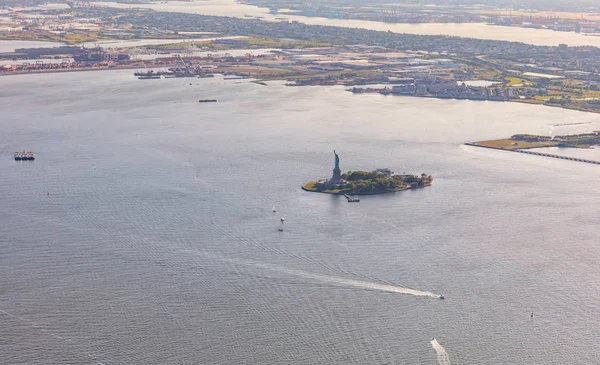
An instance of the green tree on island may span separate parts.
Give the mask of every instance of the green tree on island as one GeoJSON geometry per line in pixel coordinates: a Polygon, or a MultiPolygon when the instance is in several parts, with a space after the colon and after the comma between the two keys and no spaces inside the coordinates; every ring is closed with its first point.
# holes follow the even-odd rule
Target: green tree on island
{"type": "Polygon", "coordinates": [[[432,179],[431,176],[423,173],[421,176],[413,175],[388,175],[377,172],[358,171],[354,171],[341,175],[347,182],[347,187],[351,192],[359,194],[362,193],[380,193],[391,192],[406,188],[409,186],[412,188],[421,187],[431,184],[432,179]]]}

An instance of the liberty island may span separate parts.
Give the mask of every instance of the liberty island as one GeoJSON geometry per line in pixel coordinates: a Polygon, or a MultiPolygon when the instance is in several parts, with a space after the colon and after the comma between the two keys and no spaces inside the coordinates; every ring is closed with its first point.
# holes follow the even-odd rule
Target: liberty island
{"type": "Polygon", "coordinates": [[[378,169],[371,171],[355,171],[342,174],[340,167],[340,157],[334,149],[334,167],[331,179],[323,179],[303,184],[302,189],[306,191],[317,192],[331,194],[346,194],[363,195],[388,193],[427,186],[431,186],[433,180],[432,176],[424,173],[420,175],[400,175],[394,174],[389,168],[378,169]]]}

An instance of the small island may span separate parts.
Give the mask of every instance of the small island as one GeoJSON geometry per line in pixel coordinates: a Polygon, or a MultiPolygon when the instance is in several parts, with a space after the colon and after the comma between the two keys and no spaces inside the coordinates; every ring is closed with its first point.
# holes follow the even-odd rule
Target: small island
{"type": "Polygon", "coordinates": [[[424,173],[420,175],[397,175],[388,169],[379,169],[372,171],[350,171],[342,175],[339,166],[339,156],[334,150],[335,160],[335,165],[331,179],[326,179],[305,183],[301,188],[307,191],[341,195],[345,194],[360,195],[382,194],[423,187],[432,185],[433,177],[424,173]]]}

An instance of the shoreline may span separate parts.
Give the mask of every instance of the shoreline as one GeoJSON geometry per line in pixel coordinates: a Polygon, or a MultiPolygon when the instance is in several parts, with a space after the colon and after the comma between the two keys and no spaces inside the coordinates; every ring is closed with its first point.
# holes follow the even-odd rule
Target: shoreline
{"type": "Polygon", "coordinates": [[[510,100],[510,102],[515,102],[523,104],[535,105],[539,105],[549,107],[565,109],[578,111],[582,112],[586,112],[598,114],[600,113],[600,110],[590,109],[580,108],[573,106],[569,106],[557,104],[547,103],[542,103],[530,102],[522,100],[518,100],[516,99],[514,100],[510,100]]]}
{"type": "MultiPolygon", "coordinates": [[[[96,67],[81,68],[59,69],[36,70],[24,71],[18,71],[7,73],[0,73],[0,77],[7,76],[37,75],[38,74],[62,73],[77,72],[102,71],[120,70],[135,69],[139,69],[141,66],[115,66],[110,68],[106,67],[102,68],[96,67]]],[[[161,67],[160,65],[156,67],[161,67]]]]}
{"type": "MultiPolygon", "coordinates": [[[[597,114],[600,114],[600,110],[591,109],[569,105],[565,105],[545,103],[533,102],[528,100],[514,99],[504,100],[482,99],[455,98],[453,97],[443,97],[432,95],[424,95],[420,96],[412,95],[397,95],[400,96],[405,96],[421,98],[446,100],[445,99],[477,101],[507,102],[511,102],[523,104],[536,105],[564,109],[597,114]]],[[[0,77],[6,76],[29,75],[52,73],[84,72],[93,71],[106,71],[115,70],[138,69],[143,66],[137,65],[122,65],[124,66],[102,67],[103,68],[92,67],[60,69],[48,69],[24,71],[4,72],[0,72],[0,77]]],[[[280,75],[285,77],[274,76],[272,77],[266,77],[263,79],[256,79],[257,83],[267,81],[285,81],[291,75],[280,75]]],[[[166,64],[164,65],[153,65],[153,68],[169,67],[173,64],[166,64]]],[[[312,86],[310,85],[293,85],[296,86],[312,86]]]]}
{"type": "Polygon", "coordinates": [[[302,190],[309,192],[326,194],[333,195],[339,195],[343,196],[345,194],[360,196],[390,194],[402,191],[417,189],[425,187],[432,186],[433,179],[432,182],[424,185],[425,186],[413,188],[409,185],[396,189],[393,191],[378,192],[362,193],[357,193],[347,190],[341,190],[336,192],[334,191],[321,191],[313,189],[307,187],[307,185],[314,183],[314,181],[308,182],[301,185],[302,190]]]}
{"type": "MultiPolygon", "coordinates": [[[[387,96],[389,95],[394,96],[403,96],[421,98],[436,99],[445,100],[449,99],[456,100],[465,100],[477,102],[484,102],[488,101],[495,102],[509,102],[532,105],[535,105],[573,110],[583,112],[587,112],[596,114],[600,114],[600,109],[591,109],[569,105],[564,105],[540,102],[537,102],[525,99],[515,99],[501,100],[487,99],[465,98],[458,98],[449,96],[447,97],[443,96],[429,95],[404,95],[382,94],[379,92],[374,91],[372,92],[352,93],[355,94],[377,94],[387,96]]],[[[352,92],[350,89],[346,91],[352,92]]]]}

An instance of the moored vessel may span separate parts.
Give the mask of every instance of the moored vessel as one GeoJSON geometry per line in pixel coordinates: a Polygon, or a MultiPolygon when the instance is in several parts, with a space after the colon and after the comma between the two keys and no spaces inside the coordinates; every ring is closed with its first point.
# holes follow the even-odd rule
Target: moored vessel
{"type": "Polygon", "coordinates": [[[16,161],[27,160],[35,160],[35,153],[30,151],[26,152],[27,151],[23,151],[21,152],[15,152],[14,154],[14,158],[16,161]]]}

